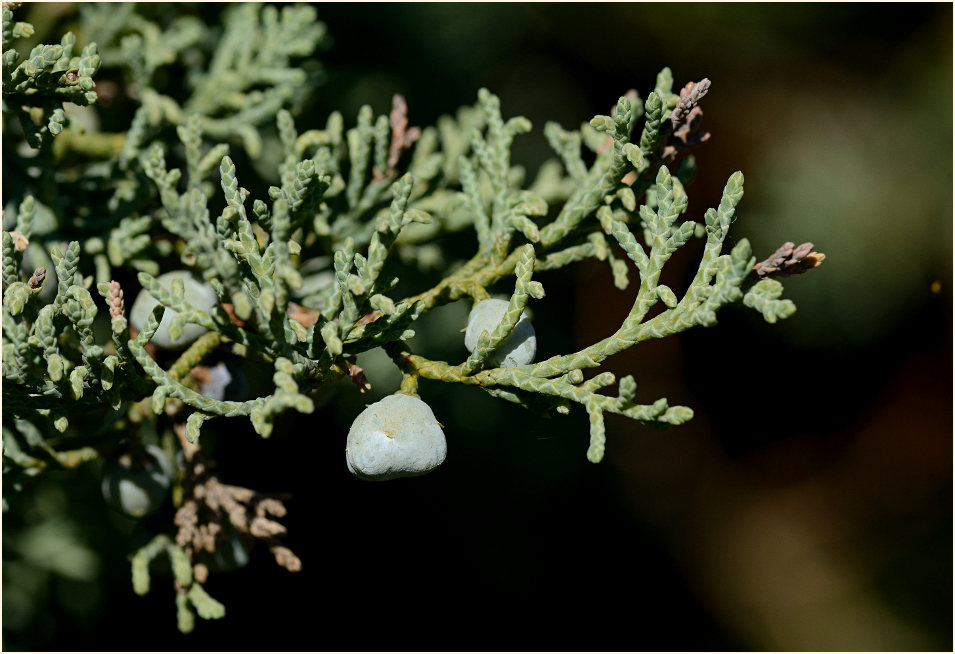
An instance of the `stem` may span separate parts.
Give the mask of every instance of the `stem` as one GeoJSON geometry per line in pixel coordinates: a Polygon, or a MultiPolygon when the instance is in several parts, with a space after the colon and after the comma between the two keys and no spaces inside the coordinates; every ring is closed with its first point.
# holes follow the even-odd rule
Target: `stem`
{"type": "Polygon", "coordinates": [[[183,377],[194,367],[200,364],[204,357],[222,342],[223,338],[219,332],[210,331],[199,337],[177,360],[168,370],[168,373],[171,378],[178,381],[183,377]]]}
{"type": "Polygon", "coordinates": [[[126,135],[119,133],[81,133],[66,129],[53,140],[53,156],[55,161],[59,161],[69,152],[75,152],[92,159],[107,159],[117,156],[121,152],[126,141],[126,135]]]}

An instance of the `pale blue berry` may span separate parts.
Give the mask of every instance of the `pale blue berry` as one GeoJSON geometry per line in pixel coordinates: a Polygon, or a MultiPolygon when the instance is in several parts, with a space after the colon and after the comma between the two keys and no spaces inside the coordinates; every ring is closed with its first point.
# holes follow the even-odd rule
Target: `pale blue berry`
{"type": "MultiPolygon", "coordinates": [[[[514,367],[532,363],[536,353],[536,334],[527,312],[524,311],[508,338],[489,356],[488,363],[493,367],[514,367]]],[[[472,353],[483,330],[491,334],[502,321],[508,306],[508,301],[500,299],[487,299],[476,304],[469,314],[465,336],[465,347],[472,353]]]]}
{"type": "MultiPolygon", "coordinates": [[[[199,310],[208,311],[218,303],[218,299],[213,288],[189,271],[174,271],[158,276],[157,280],[163,288],[171,290],[173,279],[182,279],[184,286],[184,298],[187,304],[199,310]]],[[[206,331],[204,327],[192,323],[184,324],[180,337],[174,340],[169,333],[169,326],[172,320],[179,313],[167,307],[159,326],[151,340],[158,348],[177,349],[185,347],[194,341],[206,331]]],[[[130,323],[136,330],[141,330],[151,312],[159,302],[144,288],[137,296],[130,311],[130,323]]]]}
{"type": "Polygon", "coordinates": [[[346,461],[349,471],[362,480],[375,481],[422,475],[435,469],[444,461],[447,453],[446,440],[440,424],[428,404],[417,397],[401,393],[396,393],[368,406],[353,422],[348,434],[346,446],[346,461]]]}
{"type": "Polygon", "coordinates": [[[132,517],[142,517],[152,512],[162,504],[170,486],[172,475],[171,464],[161,449],[153,445],[146,445],[145,450],[145,460],[138,461],[128,452],[107,465],[103,478],[101,488],[105,500],[116,509],[132,517]]]}
{"type": "Polygon", "coordinates": [[[240,367],[230,362],[220,362],[216,365],[208,368],[208,376],[199,385],[199,393],[216,401],[243,401],[247,398],[250,386],[248,379],[240,367]]]}
{"type": "Polygon", "coordinates": [[[250,560],[251,552],[237,531],[230,528],[230,536],[223,542],[219,542],[214,553],[205,555],[209,571],[219,573],[234,571],[247,565],[250,560]]]}

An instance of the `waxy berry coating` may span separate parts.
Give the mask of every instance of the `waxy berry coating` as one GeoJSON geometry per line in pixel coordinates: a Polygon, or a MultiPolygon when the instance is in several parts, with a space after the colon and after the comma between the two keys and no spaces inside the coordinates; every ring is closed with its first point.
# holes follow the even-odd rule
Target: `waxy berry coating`
{"type": "Polygon", "coordinates": [[[375,481],[422,475],[438,467],[446,458],[447,446],[443,431],[430,407],[418,397],[400,393],[396,393],[368,406],[354,421],[348,434],[346,446],[346,461],[349,471],[361,479],[375,481]]]}
{"type": "MultiPolygon", "coordinates": [[[[200,310],[209,310],[219,302],[212,287],[188,271],[174,271],[158,276],[157,280],[163,288],[171,290],[173,279],[182,279],[184,286],[184,299],[191,306],[200,310]]],[[[203,327],[192,323],[183,324],[182,333],[178,339],[172,339],[169,333],[169,325],[178,312],[167,307],[158,328],[150,341],[158,347],[172,349],[182,348],[193,342],[207,330],[203,327]]],[[[137,296],[130,311],[130,323],[136,330],[141,330],[153,308],[160,303],[144,288],[137,296]]]]}
{"type": "Polygon", "coordinates": [[[149,514],[161,505],[168,491],[171,481],[172,471],[171,466],[163,451],[158,446],[146,445],[145,450],[148,460],[138,465],[131,460],[130,455],[125,455],[109,464],[105,471],[101,488],[105,500],[118,510],[130,516],[138,518],[149,514]]]}
{"type": "MultiPolygon", "coordinates": [[[[488,357],[488,363],[494,367],[514,367],[532,363],[536,353],[536,334],[527,312],[524,311],[508,338],[488,357]]],[[[499,299],[487,299],[476,304],[469,314],[465,336],[465,347],[472,353],[483,330],[491,334],[502,321],[508,306],[508,301],[499,299]]]]}

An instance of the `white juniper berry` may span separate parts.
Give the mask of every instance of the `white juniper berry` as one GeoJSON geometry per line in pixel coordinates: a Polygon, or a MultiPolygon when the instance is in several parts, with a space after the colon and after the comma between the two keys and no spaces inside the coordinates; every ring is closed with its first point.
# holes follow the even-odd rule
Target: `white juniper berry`
{"type": "Polygon", "coordinates": [[[396,393],[368,406],[354,421],[348,433],[346,448],[346,461],[349,471],[361,479],[375,481],[422,475],[435,469],[444,461],[447,453],[446,439],[441,426],[428,404],[418,397],[401,393],[396,393]]]}
{"type": "MultiPolygon", "coordinates": [[[[488,362],[492,367],[514,367],[532,363],[536,352],[536,334],[527,312],[524,311],[508,337],[489,357],[488,362]]],[[[483,331],[487,331],[490,335],[504,319],[509,303],[505,300],[492,298],[478,302],[471,310],[468,319],[464,342],[469,352],[473,352],[483,331]]]]}
{"type": "Polygon", "coordinates": [[[146,445],[139,461],[133,454],[124,454],[108,465],[105,470],[101,486],[104,499],[112,506],[123,513],[132,517],[140,518],[156,510],[163,502],[170,486],[172,477],[172,469],[168,459],[159,447],[152,445],[146,445]]]}
{"type": "MultiPolygon", "coordinates": [[[[219,302],[213,288],[189,271],[180,270],[163,274],[156,278],[160,285],[170,291],[174,280],[182,280],[184,288],[184,301],[197,310],[209,310],[219,302]]],[[[188,323],[183,326],[181,334],[175,339],[170,332],[170,325],[178,312],[167,307],[159,326],[151,340],[158,348],[177,349],[187,346],[206,332],[205,328],[199,325],[188,323]]],[[[136,330],[141,330],[153,308],[160,302],[144,288],[137,296],[130,311],[130,323],[136,330]]]]}

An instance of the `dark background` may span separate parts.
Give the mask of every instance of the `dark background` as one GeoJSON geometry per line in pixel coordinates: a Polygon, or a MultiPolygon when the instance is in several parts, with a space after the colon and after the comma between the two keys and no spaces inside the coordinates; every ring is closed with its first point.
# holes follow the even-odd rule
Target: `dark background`
{"type": "MultiPolygon", "coordinates": [[[[472,389],[423,383],[420,390],[446,428],[450,452],[444,465],[429,476],[381,484],[358,482],[345,469],[341,448],[348,425],[363,405],[397,389],[397,375],[373,356],[362,362],[374,387],[369,397],[344,386],[313,416],[285,415],[268,441],[259,440],[243,420],[213,421],[203,435],[227,482],[295,495],[288,514],[289,545],[304,561],[301,573],[287,574],[257,550],[249,567],[211,578],[207,590],[227,605],[227,616],[184,637],[176,633],[172,584],[157,576],[147,597],[133,595],[126,556],[141,529],[105,515],[93,467],[70,479],[45,478],[18,514],[26,517],[9,539],[68,533],[71,545],[4,566],[4,649],[76,650],[948,650],[952,644],[952,85],[951,4],[460,4],[318,5],[335,44],[320,56],[327,77],[298,121],[300,128],[323,124],[330,110],[342,110],[350,127],[361,103],[385,113],[395,91],[406,95],[411,123],[423,126],[473,100],[483,85],[500,96],[505,117],[526,115],[536,130],[516,141],[513,159],[532,171],[550,154],[541,131],[547,119],[571,129],[608,109],[630,87],[647,96],[661,67],[671,66],[677,86],[708,76],[714,85],[702,105],[712,140],[696,152],[700,173],[689,189],[691,218],[718,204],[725,180],[737,169],[746,174],[746,191],[731,236],[748,238],[761,258],[785,241],[812,241],[828,258],[819,270],[783,281],[798,313],[777,326],[738,306],[719,312],[719,326],[637,346],[606,363],[619,376],[634,374],[640,400],[667,399],[697,412],[691,423],[665,432],[609,418],[607,455],[600,465],[588,463],[586,412],[544,419],[472,389]]],[[[541,357],[573,350],[612,334],[630,307],[636,288],[615,290],[607,267],[595,264],[541,276],[548,297],[532,304],[541,357]]],[[[423,320],[413,345],[425,354],[459,361],[464,348],[446,336],[461,326],[468,308],[452,304],[423,320]]],[[[695,269],[700,248],[691,243],[670,264],[662,281],[682,291],[695,269]]],[[[37,5],[26,21],[50,12],[67,26],[69,13],[37,5]]],[[[214,22],[222,5],[191,6],[214,22]]],[[[448,248],[472,248],[466,231],[448,248]]],[[[172,508],[148,526],[166,529],[172,508]]]]}

